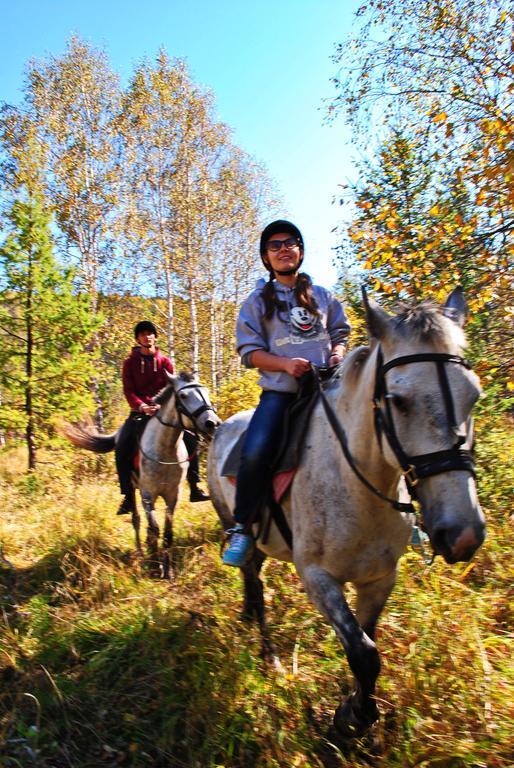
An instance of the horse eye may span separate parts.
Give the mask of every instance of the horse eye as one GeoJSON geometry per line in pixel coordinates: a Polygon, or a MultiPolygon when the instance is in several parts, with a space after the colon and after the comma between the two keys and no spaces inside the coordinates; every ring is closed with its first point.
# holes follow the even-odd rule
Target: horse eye
{"type": "Polygon", "coordinates": [[[187,395],[185,393],[181,393],[183,394],[180,394],[180,398],[185,400],[186,398],[187,400],[187,395]]]}
{"type": "Polygon", "coordinates": [[[392,402],[395,407],[400,413],[404,414],[408,414],[408,404],[406,398],[396,394],[392,394],[387,396],[392,402]]]}

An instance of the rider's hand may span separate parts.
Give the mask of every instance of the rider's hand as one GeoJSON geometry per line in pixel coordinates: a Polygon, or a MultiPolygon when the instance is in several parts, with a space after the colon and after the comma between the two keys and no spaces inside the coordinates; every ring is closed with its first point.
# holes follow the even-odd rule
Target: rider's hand
{"type": "Polygon", "coordinates": [[[160,405],[156,404],[142,404],[140,407],[140,411],[146,415],[151,416],[152,416],[160,409],[160,405]]]}
{"type": "Polygon", "coordinates": [[[328,367],[334,367],[339,364],[343,360],[346,348],[346,345],[342,344],[337,344],[333,348],[328,360],[328,367]]]}
{"type": "Polygon", "coordinates": [[[295,378],[299,378],[310,369],[310,363],[308,360],[301,358],[292,358],[286,360],[284,367],[285,371],[295,378]]]}

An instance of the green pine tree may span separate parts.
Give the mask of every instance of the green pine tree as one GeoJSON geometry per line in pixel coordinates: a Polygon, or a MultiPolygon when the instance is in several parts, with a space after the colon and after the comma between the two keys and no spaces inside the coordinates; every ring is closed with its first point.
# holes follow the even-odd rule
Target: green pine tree
{"type": "Polygon", "coordinates": [[[15,200],[7,218],[10,232],[0,249],[0,389],[4,403],[0,415],[0,429],[23,431],[28,451],[28,468],[36,468],[36,446],[52,433],[56,419],[77,417],[92,404],[87,385],[93,370],[84,346],[98,325],[98,321],[92,318],[87,298],[75,292],[73,271],[60,266],[54,257],[50,225],[50,215],[39,198],[32,198],[27,201],[15,200]]]}

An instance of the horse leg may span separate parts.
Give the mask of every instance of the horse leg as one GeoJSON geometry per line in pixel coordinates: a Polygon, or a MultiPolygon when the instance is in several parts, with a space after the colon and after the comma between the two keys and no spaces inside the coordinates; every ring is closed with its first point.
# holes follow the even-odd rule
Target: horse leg
{"type": "Polygon", "coordinates": [[[173,518],[177,497],[170,503],[167,499],[165,517],[165,523],[163,537],[163,578],[167,580],[172,581],[174,577],[172,561],[173,527],[173,518]]]}
{"type": "Polygon", "coordinates": [[[134,508],[132,514],[132,524],[134,529],[135,535],[136,548],[138,552],[138,554],[142,554],[142,549],[140,535],[140,524],[141,520],[139,512],[136,503],[134,503],[134,508]]]}
{"type": "Polygon", "coordinates": [[[160,577],[161,573],[161,566],[159,558],[159,539],[160,531],[155,513],[154,504],[155,500],[150,493],[142,490],[141,494],[143,506],[147,520],[147,537],[146,542],[149,555],[148,563],[151,575],[155,577],[160,577]]]}
{"type": "Polygon", "coordinates": [[[355,585],[357,595],[356,608],[356,617],[358,622],[368,637],[375,641],[376,624],[396,581],[396,570],[393,571],[380,579],[366,584],[355,585]]]}
{"type": "Polygon", "coordinates": [[[380,658],[374,642],[364,631],[351,611],[343,594],[341,585],[325,570],[317,566],[309,566],[301,572],[302,580],[313,602],[333,627],[345,650],[349,664],[355,679],[355,689],[346,700],[337,709],[334,718],[334,726],[338,734],[345,738],[363,735],[378,718],[378,710],[374,696],[376,680],[380,671],[380,658]]]}
{"type": "Polygon", "coordinates": [[[263,585],[260,575],[261,568],[267,556],[256,548],[251,560],[241,568],[244,582],[244,604],[241,618],[247,622],[256,619],[259,625],[261,640],[261,656],[267,662],[272,662],[277,671],[284,671],[269,633],[265,610],[263,585]]]}

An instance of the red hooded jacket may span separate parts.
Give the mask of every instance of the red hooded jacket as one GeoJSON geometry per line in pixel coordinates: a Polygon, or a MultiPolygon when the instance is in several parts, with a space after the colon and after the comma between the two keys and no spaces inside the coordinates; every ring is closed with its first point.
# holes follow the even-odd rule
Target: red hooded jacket
{"type": "Polygon", "coordinates": [[[174,369],[171,360],[165,356],[156,348],[155,355],[142,355],[140,346],[135,346],[124,362],[122,370],[123,391],[132,410],[139,411],[141,404],[150,404],[152,399],[168,382],[165,372],[173,373],[174,369]]]}

